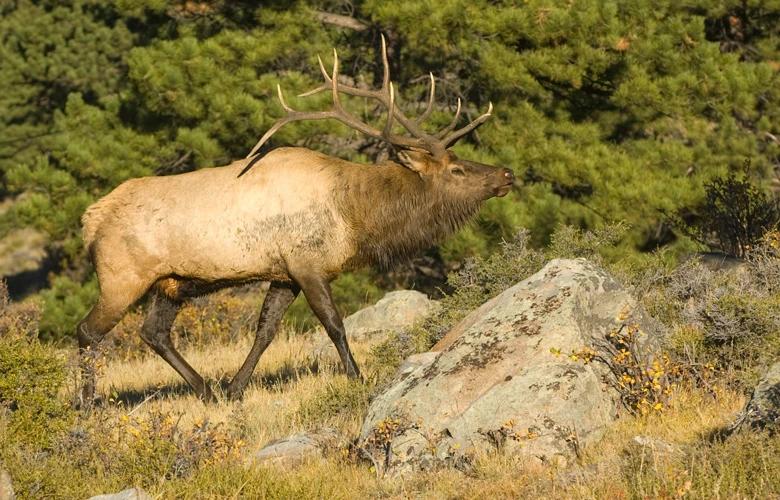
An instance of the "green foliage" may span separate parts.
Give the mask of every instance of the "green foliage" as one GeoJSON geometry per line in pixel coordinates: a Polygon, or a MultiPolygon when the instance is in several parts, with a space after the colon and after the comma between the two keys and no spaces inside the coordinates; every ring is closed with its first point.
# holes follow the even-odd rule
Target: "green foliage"
{"type": "MultiPolygon", "coordinates": [[[[465,257],[487,255],[522,227],[529,228],[528,244],[541,249],[560,224],[590,230],[621,221],[630,229],[606,258],[616,260],[640,250],[670,244],[679,252],[691,243],[666,231],[663,214],[698,206],[705,198],[705,186],[751,157],[758,186],[769,182],[780,151],[780,94],[777,41],[780,11],[775,3],[699,0],[692,3],[584,0],[576,3],[407,0],[393,3],[363,0],[343,4],[313,0],[257,5],[251,2],[184,2],[168,0],[69,0],[61,2],[21,0],[0,6],[0,89],[0,168],[3,185],[0,195],[12,201],[0,217],[0,235],[20,226],[40,229],[74,281],[86,281],[89,274],[79,232],[79,218],[85,207],[129,177],[177,173],[240,159],[282,111],[275,97],[275,84],[281,83],[293,108],[308,109],[326,105],[328,95],[300,100],[291,96],[320,82],[315,54],[323,54],[327,66],[331,47],[339,47],[343,71],[362,85],[376,82],[382,68],[377,59],[378,31],[388,34],[397,100],[411,115],[419,112],[426,85],[418,77],[432,71],[439,80],[438,95],[441,101],[430,118],[430,129],[448,124],[457,96],[466,100],[465,115],[472,117],[490,101],[496,105],[493,120],[455,146],[460,156],[511,168],[525,184],[507,197],[489,201],[473,224],[442,245],[441,254],[449,265],[465,257]],[[371,27],[358,32],[321,22],[316,11],[347,12],[371,27]]],[[[269,145],[298,144],[350,159],[372,160],[384,149],[336,124],[311,121],[283,127],[269,145]]],[[[353,112],[376,123],[378,110],[358,99],[344,99],[353,112]]],[[[42,330],[46,335],[60,336],[59,325],[45,319],[42,330]]],[[[299,301],[290,316],[306,324],[299,301]]]]}
{"type": "Polygon", "coordinates": [[[732,170],[726,177],[718,177],[705,184],[705,196],[699,206],[692,207],[693,215],[691,222],[685,222],[686,214],[679,211],[676,217],[683,226],[684,230],[697,241],[711,248],[717,249],[729,255],[743,258],[756,245],[769,230],[776,229],[780,220],[780,203],[761,189],[749,176],[749,161],[747,161],[745,171],[738,174],[732,170]]]}
{"type": "Polygon", "coordinates": [[[98,287],[96,281],[92,280],[82,284],[75,281],[66,276],[59,276],[53,279],[51,288],[41,293],[43,307],[40,325],[42,337],[52,340],[58,340],[75,335],[75,330],[78,322],[82,320],[97,299],[98,293],[98,287]]]}
{"type": "Polygon", "coordinates": [[[339,418],[353,418],[357,415],[362,415],[367,409],[372,388],[371,384],[368,384],[361,380],[356,380],[345,377],[339,377],[330,382],[310,397],[301,402],[297,411],[297,417],[308,427],[326,423],[339,418]]]}
{"type": "MultiPolygon", "coordinates": [[[[727,14],[744,21],[776,15],[776,7],[764,5],[741,12],[737,3],[698,2],[695,10],[672,2],[579,2],[572,4],[531,1],[520,5],[454,1],[441,2],[432,13],[426,1],[391,4],[369,1],[366,7],[388,29],[401,33],[407,43],[405,70],[443,62],[442,72],[460,76],[459,89],[473,102],[498,102],[496,121],[479,131],[483,149],[491,151],[496,161],[511,167],[528,181],[517,197],[502,207],[520,225],[531,229],[533,242],[544,242],[558,222],[591,228],[605,221],[627,221],[633,229],[623,244],[628,247],[644,245],[659,221],[657,209],[684,206],[700,197],[699,185],[740,161],[742,151],[775,151],[756,160],[759,170],[767,172],[779,144],[744,129],[750,123],[777,130],[778,115],[761,104],[761,99],[777,100],[776,70],[761,61],[774,62],[777,47],[763,41],[774,36],[777,28],[762,23],[766,31],[753,31],[751,43],[761,43],[765,51],[748,62],[718,47],[721,40],[705,29],[710,18],[727,14]]],[[[746,43],[729,50],[751,50],[746,43]]]]}
{"type": "Polygon", "coordinates": [[[4,284],[0,282],[0,442],[4,446],[21,446],[26,445],[46,447],[67,428],[72,416],[68,405],[61,402],[57,396],[65,383],[66,371],[64,361],[50,345],[42,344],[37,338],[35,313],[23,307],[9,305],[4,284]]]}

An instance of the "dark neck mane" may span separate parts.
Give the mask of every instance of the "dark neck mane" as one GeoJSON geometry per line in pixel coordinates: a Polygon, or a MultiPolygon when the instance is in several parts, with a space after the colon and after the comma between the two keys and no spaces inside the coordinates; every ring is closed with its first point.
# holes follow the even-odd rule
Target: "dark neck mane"
{"type": "Polygon", "coordinates": [[[387,163],[378,166],[360,165],[361,171],[344,172],[337,182],[336,202],[339,209],[354,231],[358,249],[351,263],[355,267],[368,264],[386,268],[398,261],[407,259],[438,243],[461,227],[478,212],[482,200],[470,200],[454,198],[433,183],[424,181],[419,175],[397,164],[387,163]]]}

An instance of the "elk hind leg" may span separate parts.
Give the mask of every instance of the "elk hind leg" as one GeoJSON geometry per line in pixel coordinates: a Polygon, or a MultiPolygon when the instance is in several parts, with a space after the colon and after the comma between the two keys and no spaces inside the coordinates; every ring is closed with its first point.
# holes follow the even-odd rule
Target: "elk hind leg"
{"type": "Polygon", "coordinates": [[[141,330],[141,338],[175,370],[179,373],[182,377],[196,392],[203,401],[212,402],[216,400],[212,391],[201,376],[183,357],[174,347],[171,337],[171,329],[181,305],[179,301],[168,297],[161,290],[154,290],[151,295],[148,313],[141,330]]]}
{"type": "Polygon", "coordinates": [[[79,346],[79,359],[82,378],[79,399],[75,402],[76,406],[87,408],[92,405],[96,386],[96,364],[99,353],[98,348],[99,344],[105,336],[120,320],[128,308],[134,304],[146,291],[146,285],[138,284],[134,287],[131,279],[124,283],[116,280],[100,280],[100,296],[97,302],[83,320],[77,325],[77,335],[79,346]]]}
{"type": "Polygon", "coordinates": [[[277,332],[284,314],[299,293],[298,285],[272,282],[267,292],[261,311],[256,330],[255,340],[249,354],[239,370],[228,385],[227,394],[231,399],[239,397],[245,388],[262,354],[270,344],[277,332]]]}

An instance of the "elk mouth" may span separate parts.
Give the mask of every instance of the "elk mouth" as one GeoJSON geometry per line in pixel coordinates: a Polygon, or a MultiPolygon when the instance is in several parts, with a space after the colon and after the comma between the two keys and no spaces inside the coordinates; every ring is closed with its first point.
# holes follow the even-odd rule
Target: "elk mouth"
{"type": "Polygon", "coordinates": [[[513,186],[513,182],[510,182],[495,189],[495,196],[498,197],[502,197],[508,194],[511,190],[513,186]]]}
{"type": "Polygon", "coordinates": [[[509,193],[514,185],[515,181],[515,177],[511,170],[503,169],[501,175],[502,179],[504,180],[504,184],[501,185],[494,189],[495,196],[502,197],[509,193]]]}

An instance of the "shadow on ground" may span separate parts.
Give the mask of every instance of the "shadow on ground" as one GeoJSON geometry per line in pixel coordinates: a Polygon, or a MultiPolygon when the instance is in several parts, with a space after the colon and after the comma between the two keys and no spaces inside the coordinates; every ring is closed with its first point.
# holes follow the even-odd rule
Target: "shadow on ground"
{"type": "MultiPolygon", "coordinates": [[[[268,390],[279,389],[287,384],[298,380],[303,377],[317,374],[337,369],[335,365],[325,362],[321,362],[317,359],[312,359],[305,363],[287,362],[273,371],[269,372],[257,373],[250,379],[250,385],[258,386],[268,390]]],[[[110,396],[113,401],[128,407],[134,407],[146,401],[162,398],[181,397],[193,394],[193,390],[183,381],[152,387],[137,389],[131,389],[119,391],[110,396]]],[[[209,380],[208,382],[218,395],[219,400],[224,400],[224,395],[231,379],[226,374],[217,380],[209,380]]],[[[99,405],[105,401],[104,397],[97,401],[99,405]]]]}

